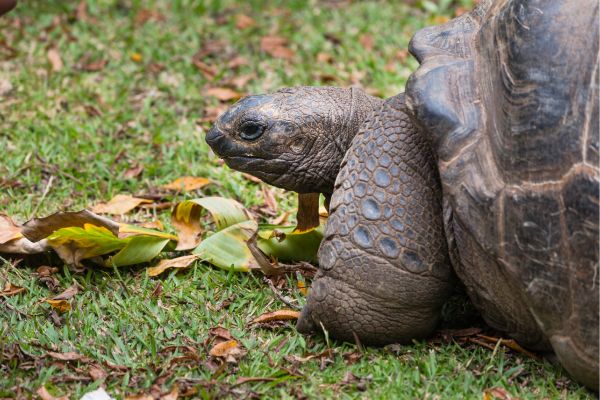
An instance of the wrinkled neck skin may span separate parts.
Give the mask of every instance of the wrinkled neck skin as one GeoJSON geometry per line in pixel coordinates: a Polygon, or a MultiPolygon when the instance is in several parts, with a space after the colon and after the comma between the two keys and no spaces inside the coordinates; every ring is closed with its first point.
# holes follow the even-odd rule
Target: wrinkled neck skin
{"type": "Polygon", "coordinates": [[[307,94],[300,97],[298,92],[293,93],[297,100],[297,109],[293,112],[296,119],[306,133],[304,138],[306,147],[305,152],[311,154],[292,166],[289,180],[297,180],[294,184],[294,190],[300,193],[310,193],[314,192],[329,195],[333,192],[335,180],[339,172],[342,161],[353,140],[370,113],[381,106],[383,100],[368,95],[360,89],[356,88],[343,89],[333,88],[317,88],[309,87],[302,91],[307,94]]]}
{"type": "Polygon", "coordinates": [[[369,95],[357,88],[313,87],[284,88],[276,93],[246,97],[234,105],[218,119],[214,127],[207,133],[206,140],[211,147],[230,167],[253,175],[272,185],[301,193],[322,193],[330,196],[343,158],[353,139],[370,113],[381,106],[383,100],[369,95]],[[258,121],[265,126],[264,134],[256,140],[243,140],[242,130],[247,121],[258,121]]]}

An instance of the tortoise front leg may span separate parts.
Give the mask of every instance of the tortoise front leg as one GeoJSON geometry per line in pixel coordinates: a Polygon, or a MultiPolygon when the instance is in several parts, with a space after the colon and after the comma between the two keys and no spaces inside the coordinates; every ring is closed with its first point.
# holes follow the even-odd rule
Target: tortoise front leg
{"type": "Polygon", "coordinates": [[[324,240],[319,251],[320,269],[312,285],[308,299],[297,326],[299,331],[306,333],[322,327],[333,337],[343,340],[354,341],[356,337],[365,344],[382,344],[407,341],[430,334],[438,323],[441,307],[450,294],[452,274],[443,227],[441,190],[434,159],[428,142],[418,131],[404,111],[404,96],[400,95],[386,101],[382,107],[368,118],[344,159],[340,173],[337,178],[324,240]]]}

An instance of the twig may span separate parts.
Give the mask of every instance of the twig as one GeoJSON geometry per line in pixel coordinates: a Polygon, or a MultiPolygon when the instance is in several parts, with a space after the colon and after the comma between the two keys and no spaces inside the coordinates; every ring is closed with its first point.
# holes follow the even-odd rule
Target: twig
{"type": "Polygon", "coordinates": [[[263,281],[267,283],[271,289],[278,299],[288,306],[294,309],[301,309],[298,305],[291,303],[289,299],[280,292],[275,286],[271,280],[264,276],[263,281]]]}
{"type": "Polygon", "coordinates": [[[35,217],[40,206],[41,206],[51,187],[54,179],[56,177],[53,175],[51,175],[47,183],[41,198],[37,205],[33,211],[33,217],[35,217]]]}

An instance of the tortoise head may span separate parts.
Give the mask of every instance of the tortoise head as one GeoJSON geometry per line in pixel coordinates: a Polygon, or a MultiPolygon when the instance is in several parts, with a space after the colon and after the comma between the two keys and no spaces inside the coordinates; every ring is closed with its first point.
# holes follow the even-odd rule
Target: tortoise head
{"type": "Polygon", "coordinates": [[[221,115],[206,136],[206,140],[215,153],[224,159],[227,165],[234,169],[251,174],[273,185],[301,193],[316,192],[331,193],[343,157],[364,118],[380,101],[357,89],[345,89],[326,87],[298,87],[283,90],[270,94],[248,96],[242,99],[221,115]]]}

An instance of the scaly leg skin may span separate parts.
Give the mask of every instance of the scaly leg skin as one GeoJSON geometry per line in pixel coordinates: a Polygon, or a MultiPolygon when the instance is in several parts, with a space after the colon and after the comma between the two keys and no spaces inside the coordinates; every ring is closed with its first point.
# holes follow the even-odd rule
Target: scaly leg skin
{"type": "Polygon", "coordinates": [[[346,155],[336,181],[324,240],[319,251],[320,268],[311,287],[308,299],[297,326],[300,332],[307,333],[324,328],[333,338],[376,345],[407,341],[429,335],[438,323],[441,307],[450,294],[453,277],[443,227],[441,190],[434,157],[427,139],[423,137],[404,112],[404,95],[399,95],[390,99],[367,119],[346,155]]]}

